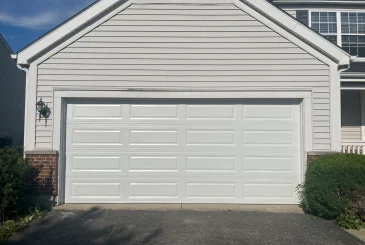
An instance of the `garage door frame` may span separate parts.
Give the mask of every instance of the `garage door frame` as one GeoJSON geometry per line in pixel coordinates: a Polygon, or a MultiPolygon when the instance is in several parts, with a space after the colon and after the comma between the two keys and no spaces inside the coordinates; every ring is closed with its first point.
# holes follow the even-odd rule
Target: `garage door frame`
{"type": "Polygon", "coordinates": [[[66,161],[65,157],[66,145],[66,109],[68,103],[81,102],[90,99],[96,98],[101,99],[105,98],[112,99],[139,99],[176,98],[186,99],[191,98],[201,99],[224,98],[229,99],[233,98],[248,99],[301,99],[300,107],[301,119],[301,151],[300,182],[304,181],[306,156],[305,152],[311,152],[313,147],[312,138],[312,90],[280,90],[276,89],[268,90],[253,90],[235,91],[213,90],[194,91],[164,90],[156,90],[124,91],[98,91],[76,90],[65,90],[65,88],[54,88],[54,108],[53,149],[59,152],[58,173],[58,197],[57,204],[65,204],[65,183],[66,161]]]}

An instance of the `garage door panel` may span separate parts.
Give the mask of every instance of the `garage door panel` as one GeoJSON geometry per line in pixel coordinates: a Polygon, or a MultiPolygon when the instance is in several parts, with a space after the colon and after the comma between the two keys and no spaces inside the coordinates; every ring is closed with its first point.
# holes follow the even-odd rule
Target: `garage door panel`
{"type": "Polygon", "coordinates": [[[72,136],[72,144],[75,145],[92,145],[96,146],[99,145],[121,145],[122,143],[122,131],[120,130],[73,130],[71,134],[72,136]]]}
{"type": "Polygon", "coordinates": [[[236,120],[237,108],[237,106],[231,105],[187,105],[186,108],[186,116],[187,120],[194,120],[192,121],[202,120],[206,121],[207,120],[217,120],[215,119],[223,120],[221,119],[230,120],[236,120]]]}
{"type": "Polygon", "coordinates": [[[94,179],[96,178],[81,179],[67,178],[66,181],[67,185],[66,186],[66,202],[83,202],[106,201],[115,201],[120,202],[124,199],[122,193],[125,192],[123,184],[119,179],[94,179]]]}
{"type": "Polygon", "coordinates": [[[186,198],[215,198],[213,199],[220,198],[225,198],[236,199],[236,183],[232,182],[221,183],[213,182],[209,183],[209,182],[200,183],[194,182],[188,182],[190,183],[186,183],[186,198]]]}
{"type": "Polygon", "coordinates": [[[129,162],[128,166],[129,166],[128,172],[144,172],[149,173],[154,172],[152,173],[171,172],[178,172],[179,170],[179,157],[176,155],[171,156],[160,154],[162,155],[145,155],[131,154],[129,157],[129,162]]]}
{"type": "Polygon", "coordinates": [[[185,160],[185,164],[184,171],[189,172],[195,173],[224,172],[237,172],[237,157],[233,155],[229,156],[225,155],[203,155],[195,154],[197,155],[187,154],[185,160]]]}
{"type": "Polygon", "coordinates": [[[112,172],[119,173],[123,171],[122,168],[123,165],[122,156],[114,155],[114,156],[109,154],[102,156],[103,155],[92,156],[79,154],[81,155],[72,155],[68,156],[68,165],[66,171],[67,173],[72,172],[77,172],[81,173],[90,172],[112,172]]]}
{"type": "Polygon", "coordinates": [[[243,118],[249,120],[260,120],[264,119],[273,120],[278,120],[282,121],[283,120],[290,121],[294,120],[299,122],[299,116],[297,112],[293,106],[289,105],[244,105],[243,108],[243,118]]]}
{"type": "Polygon", "coordinates": [[[247,155],[243,156],[242,165],[243,163],[243,171],[250,173],[257,173],[261,174],[261,172],[281,172],[279,173],[287,172],[291,172],[298,173],[298,168],[297,163],[299,160],[299,154],[295,154],[291,155],[287,154],[266,155],[258,154],[256,155],[247,155]]]}
{"type": "Polygon", "coordinates": [[[160,129],[159,130],[155,129],[148,129],[140,130],[136,129],[133,129],[129,130],[129,145],[166,145],[175,146],[179,145],[179,130],[174,130],[170,129],[166,130],[160,129]]]}
{"type": "Polygon", "coordinates": [[[69,104],[67,110],[67,120],[70,122],[82,120],[89,121],[97,120],[101,120],[105,121],[107,120],[111,120],[115,121],[123,119],[123,105],[105,104],[69,104]]]}
{"type": "Polygon", "coordinates": [[[213,129],[206,130],[200,129],[201,130],[195,129],[188,129],[184,132],[186,136],[186,142],[187,146],[212,145],[228,146],[232,146],[236,145],[236,134],[235,130],[231,130],[213,129]]]}
{"type": "Polygon", "coordinates": [[[68,105],[67,133],[66,148],[66,202],[73,203],[91,202],[96,203],[133,203],[137,202],[154,203],[285,203],[293,204],[298,202],[294,188],[299,184],[301,170],[300,139],[300,114],[298,102],[285,100],[282,105],[264,100],[260,102],[240,104],[240,100],[233,100],[234,103],[210,104],[203,101],[190,104],[178,103],[159,103],[155,101],[149,102],[145,100],[141,103],[109,104],[105,103],[68,105]]]}
{"type": "Polygon", "coordinates": [[[170,119],[175,119],[175,120],[179,119],[179,112],[178,105],[155,105],[152,104],[148,105],[129,105],[130,114],[129,119],[152,120],[167,119],[172,120],[170,119]]]}
{"type": "Polygon", "coordinates": [[[155,182],[146,182],[142,183],[138,182],[130,182],[128,183],[129,187],[129,193],[128,198],[131,199],[137,199],[142,198],[146,199],[165,198],[163,199],[169,198],[178,199],[178,183],[177,181],[173,182],[164,182],[160,183],[157,181],[153,181],[155,182]]]}

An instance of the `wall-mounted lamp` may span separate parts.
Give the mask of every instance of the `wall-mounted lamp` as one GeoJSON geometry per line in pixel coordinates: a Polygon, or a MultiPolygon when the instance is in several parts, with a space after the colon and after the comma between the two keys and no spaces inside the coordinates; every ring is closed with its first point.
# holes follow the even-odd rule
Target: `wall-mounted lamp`
{"type": "Polygon", "coordinates": [[[50,109],[49,108],[42,100],[42,98],[36,103],[37,109],[37,110],[39,113],[39,121],[40,121],[42,116],[46,119],[48,119],[51,113],[50,109]]]}

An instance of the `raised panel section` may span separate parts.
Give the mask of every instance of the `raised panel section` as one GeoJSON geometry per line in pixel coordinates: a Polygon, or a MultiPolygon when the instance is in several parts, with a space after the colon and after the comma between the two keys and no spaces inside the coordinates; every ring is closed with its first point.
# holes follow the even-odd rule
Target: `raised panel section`
{"type": "Polygon", "coordinates": [[[294,194],[293,184],[276,184],[272,183],[264,184],[255,184],[251,183],[253,184],[245,184],[244,187],[244,196],[250,198],[293,198],[294,194]]]}
{"type": "Polygon", "coordinates": [[[74,105],[73,108],[73,119],[121,119],[122,117],[122,106],[120,105],[74,105]]]}
{"type": "Polygon", "coordinates": [[[244,144],[251,145],[269,145],[282,144],[289,145],[293,144],[293,139],[292,132],[288,131],[279,131],[275,132],[269,131],[245,131],[243,134],[244,144]]]}
{"type": "Polygon", "coordinates": [[[276,119],[274,120],[283,119],[288,119],[292,118],[292,106],[288,105],[280,105],[282,106],[277,105],[273,106],[269,105],[244,105],[244,112],[243,114],[245,119],[276,119]]]}
{"type": "Polygon", "coordinates": [[[188,156],[186,159],[186,171],[203,172],[209,172],[216,171],[214,172],[225,171],[234,171],[235,169],[235,157],[233,156],[228,157],[208,156],[188,156]]]}
{"type": "MultiPolygon", "coordinates": [[[[300,112],[298,104],[290,105],[293,100],[282,100],[284,105],[272,104],[274,100],[222,99],[159,99],[139,100],[133,99],[112,100],[121,113],[121,120],[115,120],[111,117],[99,117],[91,118],[91,113],[84,113],[85,119],[73,120],[73,104],[68,105],[68,113],[66,143],[66,203],[239,203],[262,204],[297,204],[295,188],[300,182],[300,112]],[[281,113],[277,111],[279,117],[264,117],[269,108],[285,108],[281,113]],[[260,108],[256,115],[250,114],[251,119],[244,116],[244,106],[249,109],[260,108]],[[286,108],[290,108],[290,114],[284,115],[286,108]]],[[[84,109],[88,110],[87,104],[83,103],[84,109]]],[[[109,107],[101,101],[100,105],[109,107]]]]}
{"type": "Polygon", "coordinates": [[[130,144],[133,145],[177,145],[178,143],[178,131],[174,130],[131,130],[130,133],[130,144]]]}
{"type": "Polygon", "coordinates": [[[129,171],[132,172],[177,172],[178,170],[178,157],[172,156],[131,156],[129,160],[129,171]]]}
{"type": "Polygon", "coordinates": [[[130,108],[130,118],[133,119],[177,119],[178,117],[178,106],[176,105],[131,105],[130,108]]]}
{"type": "Polygon", "coordinates": [[[246,171],[292,171],[295,164],[293,157],[288,157],[266,156],[259,156],[255,157],[251,156],[248,156],[243,158],[243,170],[246,171]]]}
{"type": "Polygon", "coordinates": [[[234,131],[212,130],[188,130],[187,133],[187,144],[190,145],[231,145],[235,144],[235,133],[234,131]]]}
{"type": "Polygon", "coordinates": [[[234,119],[235,115],[235,106],[231,105],[187,105],[187,118],[190,119],[234,119]]]}
{"type": "Polygon", "coordinates": [[[71,196],[75,198],[75,197],[80,198],[82,197],[87,198],[120,198],[120,183],[72,183],[71,188],[71,196]]]}
{"type": "Polygon", "coordinates": [[[235,196],[235,184],[233,183],[188,183],[186,188],[187,190],[187,197],[190,198],[234,198],[235,196]]]}
{"type": "Polygon", "coordinates": [[[120,172],[122,171],[121,160],[119,156],[112,157],[112,156],[78,156],[73,156],[71,161],[71,171],[74,172],[120,172]]]}
{"type": "Polygon", "coordinates": [[[177,198],[178,194],[178,184],[176,183],[129,183],[129,197],[132,198],[177,198]]]}
{"type": "Polygon", "coordinates": [[[73,133],[73,143],[76,144],[95,144],[93,145],[102,144],[122,144],[122,134],[120,130],[74,130],[73,133]]]}

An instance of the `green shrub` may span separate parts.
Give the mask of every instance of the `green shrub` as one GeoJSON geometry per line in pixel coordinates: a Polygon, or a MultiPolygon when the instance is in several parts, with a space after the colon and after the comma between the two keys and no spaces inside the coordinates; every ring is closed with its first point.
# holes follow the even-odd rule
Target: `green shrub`
{"type": "Polygon", "coordinates": [[[22,149],[13,147],[7,147],[0,150],[0,221],[4,221],[15,217],[20,214],[26,213],[28,211],[30,203],[29,204],[30,196],[30,179],[32,168],[28,161],[24,159],[22,149]]]}
{"type": "MultiPolygon", "coordinates": [[[[349,218],[350,213],[357,217],[364,211],[358,203],[356,196],[361,196],[358,191],[365,190],[365,156],[350,154],[333,154],[320,157],[312,162],[308,165],[304,184],[298,187],[301,200],[301,205],[305,212],[326,219],[336,219],[345,220],[349,218]],[[353,209],[356,205],[357,210],[353,209]]],[[[343,223],[338,220],[338,223],[343,223]]]]}
{"type": "Polygon", "coordinates": [[[365,224],[364,222],[360,220],[359,216],[355,214],[356,213],[351,210],[346,210],[338,216],[336,220],[336,224],[346,229],[354,229],[359,230],[362,226],[363,228],[365,224]]]}
{"type": "Polygon", "coordinates": [[[17,231],[21,229],[25,226],[30,222],[39,220],[43,218],[46,214],[45,212],[41,210],[39,206],[35,206],[33,209],[29,210],[29,214],[25,215],[24,217],[18,218],[15,220],[9,220],[5,221],[1,226],[0,224],[0,245],[4,242],[10,237],[15,234],[16,234],[17,231]]]}

